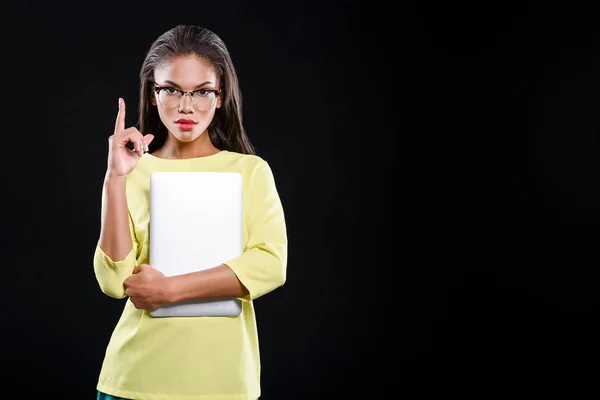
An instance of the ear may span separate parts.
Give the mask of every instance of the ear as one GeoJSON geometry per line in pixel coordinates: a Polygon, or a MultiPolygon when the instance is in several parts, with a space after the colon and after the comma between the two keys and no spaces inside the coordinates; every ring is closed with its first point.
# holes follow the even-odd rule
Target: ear
{"type": "Polygon", "coordinates": [[[223,96],[224,94],[222,90],[217,97],[216,109],[217,108],[221,108],[222,106],[223,100],[223,96]]]}
{"type": "Polygon", "coordinates": [[[153,92],[151,98],[151,104],[154,106],[158,105],[156,103],[156,94],[157,93],[153,92]]]}

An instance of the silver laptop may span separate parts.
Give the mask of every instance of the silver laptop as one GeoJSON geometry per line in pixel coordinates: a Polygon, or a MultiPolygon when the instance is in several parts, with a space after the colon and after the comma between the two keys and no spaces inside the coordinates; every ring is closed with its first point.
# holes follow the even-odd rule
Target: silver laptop
{"type": "MultiPolygon", "coordinates": [[[[149,264],[168,276],[173,276],[215,267],[242,254],[242,178],[239,173],[229,172],[153,172],[150,178],[149,264]]],[[[155,317],[180,317],[219,316],[230,317],[239,315],[242,308],[242,302],[236,298],[225,298],[197,301],[189,301],[166,305],[149,313],[155,317]]]]}

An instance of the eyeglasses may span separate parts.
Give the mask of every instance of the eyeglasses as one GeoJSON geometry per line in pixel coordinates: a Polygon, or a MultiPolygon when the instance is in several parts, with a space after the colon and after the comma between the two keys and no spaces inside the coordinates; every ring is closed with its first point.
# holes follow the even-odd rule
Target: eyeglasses
{"type": "Polygon", "coordinates": [[[158,99],[161,105],[166,108],[179,108],[185,94],[189,94],[192,100],[193,107],[198,111],[205,111],[210,109],[216,105],[217,96],[221,93],[221,89],[200,89],[193,91],[185,91],[171,87],[160,87],[155,85],[155,91],[158,95],[158,99]]]}

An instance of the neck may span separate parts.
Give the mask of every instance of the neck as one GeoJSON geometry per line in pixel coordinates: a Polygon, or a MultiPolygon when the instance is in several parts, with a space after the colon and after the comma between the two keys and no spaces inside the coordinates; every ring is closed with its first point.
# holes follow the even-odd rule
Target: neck
{"type": "Polygon", "coordinates": [[[193,141],[189,142],[181,142],[170,134],[169,134],[163,146],[153,153],[159,157],[169,159],[183,159],[203,157],[218,153],[220,150],[213,145],[209,137],[208,132],[204,132],[203,134],[193,141]]]}

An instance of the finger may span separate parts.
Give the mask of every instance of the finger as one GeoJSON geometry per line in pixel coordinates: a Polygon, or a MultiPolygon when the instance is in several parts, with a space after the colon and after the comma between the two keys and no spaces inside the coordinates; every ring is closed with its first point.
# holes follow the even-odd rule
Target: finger
{"type": "Polygon", "coordinates": [[[145,150],[148,151],[149,151],[149,144],[153,141],[154,137],[154,135],[150,134],[148,134],[143,137],[143,142],[145,145],[145,150]]]}
{"type": "Polygon", "coordinates": [[[111,135],[111,140],[115,143],[117,147],[125,147],[129,141],[133,144],[133,150],[139,154],[138,149],[140,151],[138,143],[143,140],[143,136],[136,127],[130,127],[112,136],[111,135]]]}
{"type": "Polygon", "coordinates": [[[138,274],[136,273],[140,272],[141,268],[141,266],[139,265],[137,265],[134,267],[133,274],[138,274]]]}
{"type": "Polygon", "coordinates": [[[137,298],[131,298],[132,302],[134,305],[136,309],[142,309],[142,305],[137,298]]]}
{"type": "Polygon", "coordinates": [[[123,99],[119,98],[118,102],[119,106],[115,125],[115,134],[120,132],[124,130],[125,128],[125,103],[123,99]]]}

